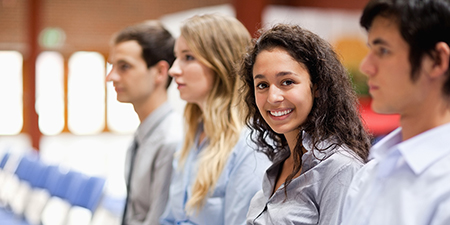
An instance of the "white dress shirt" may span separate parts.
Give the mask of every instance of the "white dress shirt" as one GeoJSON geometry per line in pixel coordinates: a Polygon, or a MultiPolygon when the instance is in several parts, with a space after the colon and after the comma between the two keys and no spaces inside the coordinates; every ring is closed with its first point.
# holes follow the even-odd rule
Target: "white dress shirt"
{"type": "Polygon", "coordinates": [[[394,131],[371,148],[371,156],[372,160],[361,169],[354,178],[347,194],[343,211],[343,220],[342,225],[444,225],[450,225],[450,123],[427,131],[405,141],[402,141],[401,127],[394,131]]]}

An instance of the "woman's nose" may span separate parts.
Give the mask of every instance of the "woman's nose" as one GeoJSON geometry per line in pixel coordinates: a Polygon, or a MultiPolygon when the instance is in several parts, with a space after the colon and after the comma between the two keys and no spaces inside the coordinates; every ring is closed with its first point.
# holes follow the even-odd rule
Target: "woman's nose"
{"type": "Polygon", "coordinates": [[[176,59],[170,68],[168,72],[170,76],[175,77],[181,74],[181,68],[180,70],[178,59],[176,59]]]}
{"type": "Polygon", "coordinates": [[[272,104],[283,101],[284,97],[283,98],[283,93],[279,88],[274,85],[270,85],[272,86],[269,86],[269,89],[267,101],[272,104]]]}

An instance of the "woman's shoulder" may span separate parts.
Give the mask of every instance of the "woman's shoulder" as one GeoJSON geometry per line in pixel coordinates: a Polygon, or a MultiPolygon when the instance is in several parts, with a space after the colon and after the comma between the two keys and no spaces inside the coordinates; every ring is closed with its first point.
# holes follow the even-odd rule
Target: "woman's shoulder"
{"type": "Polygon", "coordinates": [[[240,137],[233,150],[231,154],[231,159],[237,163],[237,162],[244,161],[258,161],[268,165],[271,164],[271,163],[267,156],[263,153],[259,151],[257,151],[257,145],[252,141],[250,136],[250,132],[248,128],[246,128],[241,131],[240,137]]]}
{"type": "Polygon", "coordinates": [[[311,170],[317,172],[323,176],[333,176],[337,174],[344,173],[348,173],[353,174],[363,166],[364,162],[358,155],[351,150],[344,146],[333,146],[328,143],[327,147],[321,150],[315,149],[310,149],[302,156],[303,166],[305,172],[311,170]]]}
{"type": "Polygon", "coordinates": [[[353,165],[361,167],[364,163],[364,160],[352,150],[345,146],[343,147],[338,147],[333,155],[334,155],[335,160],[338,160],[344,163],[346,163],[346,162],[353,165]]]}
{"type": "Polygon", "coordinates": [[[250,137],[250,134],[249,129],[245,128],[243,129],[242,129],[240,134],[239,139],[234,147],[233,152],[235,154],[245,154],[252,151],[256,150],[256,146],[252,141],[250,137]]]}
{"type": "Polygon", "coordinates": [[[348,177],[352,177],[363,167],[364,163],[362,159],[357,155],[350,150],[344,147],[338,147],[331,152],[326,159],[319,163],[320,167],[329,172],[323,173],[325,176],[329,176],[328,179],[333,179],[333,177],[341,177],[343,176],[348,177]]]}
{"type": "Polygon", "coordinates": [[[364,165],[364,161],[355,153],[351,150],[345,147],[336,147],[336,148],[332,150],[324,161],[325,162],[327,163],[329,167],[339,168],[346,167],[354,168],[358,169],[362,167],[364,165]]]}

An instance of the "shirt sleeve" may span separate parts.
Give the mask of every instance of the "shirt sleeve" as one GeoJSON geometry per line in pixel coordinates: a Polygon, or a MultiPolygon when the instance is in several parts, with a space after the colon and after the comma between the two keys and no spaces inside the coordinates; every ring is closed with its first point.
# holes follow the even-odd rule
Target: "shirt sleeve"
{"type": "Polygon", "coordinates": [[[341,220],[342,209],[344,204],[344,200],[353,177],[361,167],[358,163],[351,163],[346,164],[339,168],[335,174],[327,181],[326,185],[323,189],[323,192],[320,199],[319,204],[320,217],[319,218],[319,225],[335,225],[340,224],[341,220]]]}
{"type": "Polygon", "coordinates": [[[245,153],[241,156],[237,158],[230,175],[226,190],[224,220],[224,224],[232,224],[234,225],[245,224],[247,212],[252,198],[262,187],[262,181],[266,170],[270,165],[271,163],[263,153],[258,153],[252,149],[245,149],[245,153]]]}

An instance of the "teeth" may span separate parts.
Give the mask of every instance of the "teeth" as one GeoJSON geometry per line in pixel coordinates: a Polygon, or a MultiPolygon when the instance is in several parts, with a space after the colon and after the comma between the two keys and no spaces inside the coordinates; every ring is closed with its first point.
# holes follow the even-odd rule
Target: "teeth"
{"type": "Polygon", "coordinates": [[[281,111],[270,111],[270,114],[277,117],[285,115],[291,112],[293,110],[291,109],[287,110],[281,111]]]}

